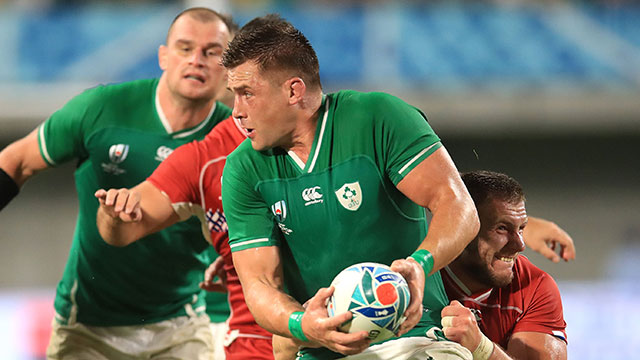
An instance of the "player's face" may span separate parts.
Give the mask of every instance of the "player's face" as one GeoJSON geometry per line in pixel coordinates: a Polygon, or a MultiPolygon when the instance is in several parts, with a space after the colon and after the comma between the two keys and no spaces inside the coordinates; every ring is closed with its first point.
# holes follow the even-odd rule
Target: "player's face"
{"type": "Polygon", "coordinates": [[[525,248],[522,234],[528,220],[524,202],[511,203],[495,199],[489,199],[477,208],[481,225],[478,235],[462,255],[461,260],[465,267],[465,272],[477,282],[485,287],[502,287],[508,285],[514,278],[513,268],[516,258],[525,248]]]}
{"type": "Polygon", "coordinates": [[[284,82],[265,76],[253,61],[248,61],[228,71],[228,87],[234,94],[233,117],[239,120],[251,142],[254,149],[260,151],[280,146],[286,147],[295,127],[295,120],[292,115],[288,101],[288,93],[284,82]]]}
{"type": "Polygon", "coordinates": [[[175,96],[194,101],[208,101],[213,98],[224,89],[226,78],[226,70],[220,63],[221,57],[228,44],[230,37],[229,32],[225,24],[220,20],[208,22],[201,22],[185,14],[174,23],[167,40],[167,45],[160,46],[159,55],[160,67],[164,72],[170,92],[175,96]]]}

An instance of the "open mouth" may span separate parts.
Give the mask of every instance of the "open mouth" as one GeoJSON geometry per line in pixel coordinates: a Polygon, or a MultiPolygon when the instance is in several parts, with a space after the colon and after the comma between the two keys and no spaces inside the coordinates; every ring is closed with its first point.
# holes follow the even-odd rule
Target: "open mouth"
{"type": "Polygon", "coordinates": [[[516,255],[508,256],[500,256],[496,255],[495,258],[499,260],[508,264],[513,264],[518,255],[519,254],[514,254],[516,255]]]}
{"type": "Polygon", "coordinates": [[[205,82],[205,78],[202,76],[193,74],[189,74],[184,77],[185,79],[189,79],[193,80],[198,81],[201,83],[203,83],[205,82]]]}

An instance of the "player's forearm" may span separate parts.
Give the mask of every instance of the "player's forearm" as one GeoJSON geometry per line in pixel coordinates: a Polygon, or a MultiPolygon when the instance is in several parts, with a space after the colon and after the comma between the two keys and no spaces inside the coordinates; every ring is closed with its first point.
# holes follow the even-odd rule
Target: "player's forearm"
{"type": "Polygon", "coordinates": [[[498,345],[494,343],[493,344],[493,350],[490,356],[491,357],[485,358],[488,360],[513,360],[516,359],[510,356],[498,345]]]}
{"type": "Polygon", "coordinates": [[[429,225],[429,229],[428,234],[420,248],[425,248],[433,255],[434,265],[431,273],[439,270],[455,259],[476,235],[479,229],[480,224],[476,209],[468,193],[464,192],[463,194],[450,194],[448,198],[440,201],[438,207],[433,212],[433,216],[429,225]]]}
{"type": "Polygon", "coordinates": [[[272,247],[262,247],[233,252],[233,261],[241,283],[246,302],[257,323],[267,330],[275,334],[290,337],[289,324],[289,316],[296,311],[304,311],[303,307],[292,297],[283,292],[284,282],[279,249],[273,245],[272,247]]]}
{"type": "Polygon", "coordinates": [[[296,311],[304,311],[304,308],[294,299],[271,284],[266,284],[260,281],[256,281],[246,287],[243,282],[243,289],[247,304],[257,323],[262,327],[271,333],[287,337],[292,337],[289,328],[289,318],[292,313],[296,311]]]}

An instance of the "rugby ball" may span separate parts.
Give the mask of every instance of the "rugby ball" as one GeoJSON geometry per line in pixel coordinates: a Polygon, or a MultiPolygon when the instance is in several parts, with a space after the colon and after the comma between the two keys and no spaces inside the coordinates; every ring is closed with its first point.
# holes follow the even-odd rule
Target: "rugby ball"
{"type": "Polygon", "coordinates": [[[404,278],[399,273],[392,271],[388,265],[367,262],[353,265],[346,268],[335,277],[331,284],[335,289],[327,304],[327,309],[329,317],[349,311],[353,314],[352,319],[341,326],[339,330],[349,333],[364,331],[370,333],[368,337],[373,343],[383,341],[394,336],[402,322],[405,320],[404,313],[410,301],[410,293],[408,285],[404,278]]]}

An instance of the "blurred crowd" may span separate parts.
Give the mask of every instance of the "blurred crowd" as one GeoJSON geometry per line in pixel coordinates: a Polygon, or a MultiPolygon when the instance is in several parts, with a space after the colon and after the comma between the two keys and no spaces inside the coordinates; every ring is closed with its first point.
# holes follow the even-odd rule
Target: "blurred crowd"
{"type": "MultiPolygon", "coordinates": [[[[639,4],[637,0],[403,0],[399,1],[387,0],[262,0],[184,0],[185,7],[198,5],[221,9],[237,8],[241,9],[254,8],[271,8],[283,6],[307,6],[307,5],[336,7],[341,6],[375,5],[392,4],[429,4],[440,3],[469,5],[474,4],[489,4],[509,6],[520,5],[529,5],[578,4],[589,4],[610,7],[639,4]]],[[[173,4],[177,2],[170,0],[0,0],[0,6],[12,5],[27,9],[45,9],[60,6],[76,6],[106,4],[137,5],[135,4],[173,4]]]]}

